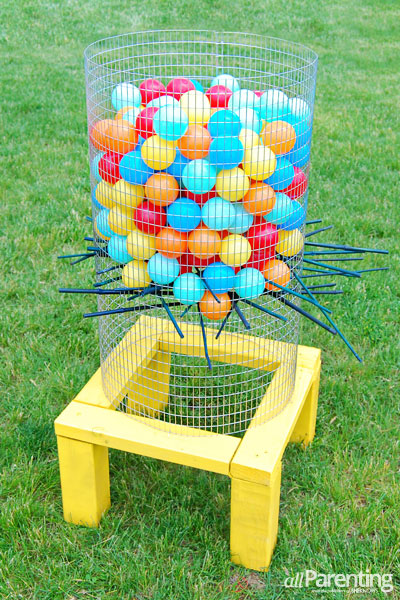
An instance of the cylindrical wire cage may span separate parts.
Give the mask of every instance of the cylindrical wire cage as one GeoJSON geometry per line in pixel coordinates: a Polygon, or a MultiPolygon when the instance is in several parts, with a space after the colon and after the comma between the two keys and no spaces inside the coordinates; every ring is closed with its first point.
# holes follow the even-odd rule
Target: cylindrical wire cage
{"type": "Polygon", "coordinates": [[[208,433],[238,434],[275,416],[288,402],[294,387],[299,327],[297,275],[302,267],[311,138],[317,64],[316,54],[305,46],[259,35],[227,32],[169,30],[140,32],[103,39],[87,47],[85,56],[94,238],[99,251],[96,262],[99,310],[105,313],[100,319],[100,347],[103,385],[106,396],[118,408],[150,425],[184,435],[208,433]]]}

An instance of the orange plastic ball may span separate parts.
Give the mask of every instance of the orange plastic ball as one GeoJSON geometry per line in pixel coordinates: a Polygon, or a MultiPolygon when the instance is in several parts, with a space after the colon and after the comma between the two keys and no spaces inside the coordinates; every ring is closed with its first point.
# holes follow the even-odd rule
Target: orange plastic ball
{"type": "Polygon", "coordinates": [[[107,128],[105,134],[105,141],[106,149],[118,154],[125,154],[131,151],[136,147],[138,140],[138,135],[133,125],[127,121],[122,119],[120,120],[113,120],[107,128]]]}
{"type": "Polygon", "coordinates": [[[178,196],[180,188],[176,179],[171,175],[167,173],[156,173],[147,180],[145,187],[145,192],[147,199],[155,205],[160,206],[167,206],[174,202],[178,196]]]}
{"type": "Polygon", "coordinates": [[[210,134],[206,128],[200,125],[189,125],[186,133],[177,143],[182,155],[191,160],[205,158],[208,154],[209,149],[212,139],[210,134]]]}
{"type": "Polygon", "coordinates": [[[229,296],[227,293],[221,294],[216,295],[220,301],[219,304],[210,291],[207,290],[199,303],[200,310],[202,314],[206,317],[211,320],[221,320],[228,314],[231,309],[231,301],[229,296]]]}
{"type": "Polygon", "coordinates": [[[219,253],[221,246],[221,238],[218,232],[207,228],[203,223],[190,233],[188,239],[188,247],[191,253],[198,258],[203,259],[211,258],[219,253]]]}
{"type": "Polygon", "coordinates": [[[269,147],[275,154],[279,155],[287,153],[294,147],[296,140],[296,134],[294,128],[288,122],[277,120],[266,124],[261,134],[261,137],[265,146],[269,147]]]}
{"type": "MultiPolygon", "coordinates": [[[[264,277],[270,281],[276,283],[281,286],[286,287],[290,281],[290,269],[283,261],[276,259],[270,259],[265,265],[263,272],[264,277]]],[[[266,281],[265,288],[270,291],[279,291],[280,288],[267,282],[266,281]]]]}
{"type": "Polygon", "coordinates": [[[168,258],[177,258],[186,252],[188,244],[187,233],[179,232],[170,227],[166,227],[159,232],[156,238],[156,249],[164,256],[168,258]]]}
{"type": "Polygon", "coordinates": [[[93,146],[98,149],[104,151],[107,149],[106,142],[106,136],[107,130],[110,125],[115,122],[111,119],[107,119],[97,122],[93,127],[90,132],[90,140],[93,146]]]}
{"type": "Polygon", "coordinates": [[[248,192],[243,199],[243,205],[246,211],[256,216],[263,216],[271,212],[275,204],[276,197],[275,192],[271,186],[261,182],[252,182],[248,192]]]}

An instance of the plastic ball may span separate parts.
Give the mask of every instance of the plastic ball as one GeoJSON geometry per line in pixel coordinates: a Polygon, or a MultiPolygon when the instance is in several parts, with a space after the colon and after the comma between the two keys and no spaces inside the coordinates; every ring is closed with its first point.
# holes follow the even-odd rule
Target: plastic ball
{"type": "Polygon", "coordinates": [[[173,176],[176,180],[180,182],[182,178],[184,167],[191,161],[182,154],[179,149],[176,149],[176,155],[175,159],[171,165],[166,169],[166,172],[173,176]]]}
{"type": "Polygon", "coordinates": [[[89,134],[90,141],[93,146],[99,150],[106,151],[106,134],[109,126],[114,123],[114,119],[106,119],[98,122],[94,125],[90,131],[90,136],[89,134]]]}
{"type": "Polygon", "coordinates": [[[210,87],[220,85],[225,87],[232,91],[232,93],[240,90],[240,85],[237,79],[232,76],[228,74],[218,74],[212,81],[210,87]]]}
{"type": "Polygon", "coordinates": [[[181,275],[174,281],[173,288],[174,295],[183,305],[191,305],[200,301],[205,293],[205,286],[202,280],[198,275],[191,273],[186,273],[181,275]]]}
{"type": "Polygon", "coordinates": [[[126,238],[118,235],[113,235],[110,239],[107,246],[107,251],[109,255],[112,259],[118,263],[125,264],[131,261],[131,257],[128,253],[126,247],[126,238]]]}
{"type": "Polygon", "coordinates": [[[267,214],[264,217],[266,221],[275,225],[279,225],[283,223],[288,220],[294,208],[293,207],[291,199],[283,193],[277,191],[275,198],[275,203],[272,210],[267,214]]]}
{"type": "Polygon", "coordinates": [[[100,152],[93,158],[90,164],[90,170],[92,175],[97,182],[101,182],[101,177],[99,171],[99,163],[101,159],[105,154],[104,152],[100,152]]]}
{"type": "MultiPolygon", "coordinates": [[[[298,148],[294,147],[287,155],[287,157],[293,165],[299,167],[297,168],[303,167],[309,162],[310,156],[310,144],[308,143],[298,148]]],[[[287,186],[287,181],[286,184],[287,186]]]]}
{"type": "Polygon", "coordinates": [[[153,100],[165,94],[166,94],[166,89],[163,83],[158,80],[153,78],[149,78],[141,82],[139,88],[141,95],[142,103],[146,105],[153,100]]]}
{"type": "Polygon", "coordinates": [[[219,197],[215,197],[206,202],[202,208],[201,213],[203,221],[208,228],[214,230],[221,230],[228,229],[233,221],[235,214],[234,207],[232,203],[219,197]]]}
{"type": "Polygon", "coordinates": [[[97,238],[98,238],[104,241],[109,241],[111,237],[112,236],[107,236],[101,233],[98,228],[96,222],[94,222],[93,225],[94,237],[97,238]]]}
{"type": "Polygon", "coordinates": [[[110,228],[108,221],[108,216],[110,211],[107,209],[102,209],[98,214],[95,220],[96,227],[98,232],[105,238],[109,238],[113,235],[113,231],[110,228]]]}
{"type": "Polygon", "coordinates": [[[216,184],[217,174],[216,168],[206,160],[202,159],[192,160],[183,170],[182,181],[186,188],[193,193],[200,194],[210,191],[216,184]]]}
{"type": "Polygon", "coordinates": [[[91,193],[91,197],[92,203],[97,210],[101,210],[103,207],[97,200],[96,196],[97,186],[98,188],[97,184],[92,190],[91,193]]]}
{"type": "Polygon", "coordinates": [[[222,240],[221,247],[219,255],[222,261],[227,265],[233,267],[238,267],[244,265],[249,260],[251,253],[251,246],[248,240],[243,236],[236,234],[230,234],[222,240]]]}
{"type": "Polygon", "coordinates": [[[121,179],[110,189],[110,198],[118,207],[122,212],[129,211],[141,204],[144,199],[144,187],[141,185],[132,185],[121,179]]]}
{"type": "Polygon", "coordinates": [[[250,186],[250,182],[249,178],[244,171],[239,166],[230,170],[223,170],[218,173],[215,184],[216,190],[219,196],[228,201],[235,202],[243,198],[247,193],[250,186]]]}
{"type": "Polygon", "coordinates": [[[272,253],[278,241],[278,232],[275,225],[265,222],[262,218],[258,218],[247,233],[247,238],[251,246],[252,250],[264,250],[272,253]]]}
{"type": "Polygon", "coordinates": [[[119,164],[121,159],[121,155],[109,152],[104,154],[100,160],[98,166],[99,174],[102,179],[108,183],[114,184],[120,179],[120,175],[119,164]]]}
{"type": "Polygon", "coordinates": [[[265,289],[272,291],[279,291],[279,288],[268,281],[276,283],[281,286],[286,287],[290,281],[291,274],[290,269],[286,263],[280,260],[276,259],[270,259],[265,265],[263,270],[263,274],[266,280],[265,285],[265,289]]]}
{"type": "Polygon", "coordinates": [[[301,204],[295,200],[291,201],[292,206],[291,207],[291,211],[289,217],[278,227],[281,229],[287,230],[289,231],[295,229],[300,229],[303,224],[305,220],[306,214],[305,216],[305,211],[301,204]]]}
{"type": "Polygon", "coordinates": [[[214,186],[209,192],[206,192],[202,194],[195,194],[193,193],[188,190],[184,194],[189,198],[193,200],[201,207],[209,200],[216,197],[217,193],[214,186]]]}
{"type": "Polygon", "coordinates": [[[262,143],[259,135],[253,130],[244,128],[240,131],[239,138],[243,145],[244,149],[252,148],[252,147],[260,145],[262,143]]]}
{"type": "Polygon", "coordinates": [[[130,184],[137,185],[144,185],[148,179],[154,172],[154,170],[147,166],[143,160],[140,151],[133,151],[123,156],[119,165],[121,177],[130,184]]]}
{"type": "Polygon", "coordinates": [[[232,305],[230,297],[227,293],[223,294],[217,295],[219,302],[215,299],[213,295],[210,291],[206,290],[199,304],[200,312],[201,310],[202,315],[209,319],[214,321],[223,319],[230,312],[232,305]]]}
{"type": "Polygon", "coordinates": [[[261,216],[265,215],[271,211],[275,204],[275,192],[270,186],[264,183],[258,181],[251,183],[249,191],[243,199],[243,206],[248,212],[255,216],[261,216]]]}
{"type": "Polygon", "coordinates": [[[132,258],[138,259],[142,261],[149,260],[156,252],[156,238],[152,235],[147,235],[137,229],[135,229],[128,234],[126,241],[126,245],[127,251],[132,258]]]}
{"type": "Polygon", "coordinates": [[[276,252],[282,256],[291,257],[296,255],[301,252],[304,246],[304,235],[297,229],[291,231],[281,230],[279,232],[279,241],[276,247],[276,252]]]}
{"type": "Polygon", "coordinates": [[[307,177],[304,172],[300,169],[294,165],[294,177],[290,185],[282,191],[293,200],[297,199],[304,195],[307,189],[308,181],[307,177]]]}
{"type": "Polygon", "coordinates": [[[226,108],[228,104],[229,100],[232,95],[232,91],[226,87],[222,85],[216,85],[211,87],[207,90],[206,95],[209,101],[212,108],[226,108]]]}
{"type": "Polygon", "coordinates": [[[123,155],[131,151],[136,147],[138,140],[138,135],[132,123],[124,120],[115,120],[109,125],[105,133],[105,143],[106,149],[114,153],[123,155]]]}
{"type": "Polygon", "coordinates": [[[275,154],[280,155],[285,154],[291,150],[294,146],[296,141],[296,134],[295,130],[290,123],[280,120],[266,123],[261,135],[264,144],[272,150],[275,154]]]}
{"type": "Polygon", "coordinates": [[[125,111],[124,112],[121,118],[126,121],[130,122],[131,124],[135,126],[138,115],[143,111],[142,107],[133,107],[126,110],[127,109],[121,109],[125,111]]]}
{"type": "Polygon", "coordinates": [[[151,280],[147,272],[147,267],[146,263],[142,260],[133,260],[125,265],[122,270],[122,281],[124,285],[128,288],[144,288],[148,287],[151,282],[151,280]]]}
{"type": "Polygon", "coordinates": [[[141,151],[142,158],[146,165],[152,169],[157,170],[161,170],[165,169],[171,165],[175,159],[176,153],[174,143],[165,140],[156,135],[155,136],[149,137],[143,144],[141,151]]]}
{"type": "Polygon", "coordinates": [[[191,80],[184,78],[177,77],[168,82],[166,90],[168,95],[173,96],[176,100],[180,100],[181,96],[191,90],[196,90],[195,86],[191,80]]]}
{"type": "Polygon", "coordinates": [[[177,107],[167,105],[167,106],[160,108],[153,117],[153,128],[157,135],[168,141],[175,141],[181,138],[187,131],[189,124],[189,120],[187,115],[184,111],[177,107]]]}
{"type": "Polygon", "coordinates": [[[276,89],[270,89],[261,95],[258,100],[258,111],[261,118],[269,122],[281,119],[285,120],[285,117],[290,113],[289,104],[289,100],[286,94],[280,90],[276,89]]]}
{"type": "Polygon", "coordinates": [[[145,192],[147,199],[155,205],[160,206],[166,206],[175,201],[179,194],[179,185],[176,179],[171,175],[167,173],[154,173],[147,181],[145,187],[145,192]]]}
{"type": "Polygon", "coordinates": [[[258,107],[259,101],[258,97],[254,93],[252,90],[242,89],[234,92],[229,100],[228,104],[228,108],[234,112],[237,112],[244,108],[249,108],[253,110],[258,107]]]}
{"type": "Polygon", "coordinates": [[[217,110],[210,118],[207,124],[207,128],[212,138],[215,138],[220,136],[227,137],[239,136],[242,126],[239,116],[230,110],[217,110]]]}
{"type": "Polygon", "coordinates": [[[137,132],[142,138],[146,139],[156,134],[155,133],[153,126],[154,117],[159,109],[155,107],[147,107],[140,111],[136,118],[135,123],[135,127],[137,132]]]}
{"type": "Polygon", "coordinates": [[[237,202],[232,204],[232,206],[235,212],[234,217],[228,229],[230,233],[240,234],[244,233],[248,231],[252,224],[254,219],[253,215],[249,213],[241,202],[237,202]]]}
{"type": "Polygon", "coordinates": [[[180,266],[178,260],[174,258],[168,258],[159,253],[155,253],[149,260],[147,264],[147,271],[151,279],[157,284],[162,285],[166,285],[173,282],[179,275],[180,271],[180,266]]]}
{"type": "Polygon", "coordinates": [[[211,115],[211,109],[209,100],[203,93],[196,90],[190,90],[182,95],[179,101],[181,109],[187,114],[190,123],[193,124],[205,125],[208,121],[211,115]]]}
{"type": "Polygon", "coordinates": [[[135,223],[133,219],[133,214],[130,210],[130,214],[123,212],[117,207],[113,207],[110,211],[108,217],[108,222],[111,230],[116,234],[122,236],[126,236],[132,231],[136,228],[135,223]]]}
{"type": "Polygon", "coordinates": [[[262,121],[256,111],[250,108],[241,108],[235,113],[239,116],[241,123],[243,129],[248,129],[253,130],[256,134],[260,134],[262,127],[262,121]]]}
{"type": "Polygon", "coordinates": [[[146,200],[137,207],[134,213],[134,220],[138,229],[146,234],[155,235],[165,226],[167,220],[167,216],[163,208],[155,205],[146,200]]]}
{"type": "Polygon", "coordinates": [[[116,120],[123,119],[124,115],[129,111],[133,109],[140,111],[140,107],[126,106],[117,111],[117,112],[114,118],[116,120]]]}
{"type": "Polygon", "coordinates": [[[194,79],[190,79],[190,80],[193,84],[196,90],[201,92],[204,93],[204,88],[202,84],[198,81],[194,79]]]}
{"type": "Polygon", "coordinates": [[[201,218],[201,209],[194,201],[184,197],[180,197],[166,208],[168,224],[174,229],[181,232],[188,232],[193,230],[200,224],[201,218]]]}
{"type": "Polygon", "coordinates": [[[208,155],[209,149],[212,139],[207,129],[200,125],[190,125],[184,135],[178,142],[178,147],[183,156],[191,160],[204,158],[208,155]]]}
{"type": "Polygon", "coordinates": [[[147,108],[149,108],[154,107],[158,109],[165,106],[174,106],[179,107],[179,101],[173,97],[169,95],[164,95],[166,96],[161,96],[153,100],[147,104],[147,108]]]}
{"type": "Polygon", "coordinates": [[[266,263],[275,256],[275,247],[271,248],[259,250],[253,250],[249,260],[245,266],[250,267],[257,269],[261,271],[263,270],[266,263]]]}
{"type": "Polygon", "coordinates": [[[242,143],[238,137],[223,137],[221,136],[214,139],[211,143],[209,149],[209,155],[208,159],[210,163],[214,165],[219,169],[229,170],[238,166],[242,161],[244,154],[244,148],[242,143]]]}
{"type": "Polygon", "coordinates": [[[288,158],[279,155],[276,159],[276,167],[274,172],[265,179],[265,183],[271,186],[275,191],[280,191],[288,187],[292,183],[294,176],[294,169],[293,165],[288,158]]]}
{"type": "Polygon", "coordinates": [[[235,282],[235,273],[233,268],[220,262],[215,262],[207,266],[203,272],[203,277],[210,289],[216,294],[223,294],[233,289],[235,282]]]}
{"type": "Polygon", "coordinates": [[[219,253],[221,246],[221,238],[219,233],[213,230],[208,229],[205,225],[201,225],[188,235],[188,247],[192,255],[203,261],[204,260],[212,259],[219,253]]]}
{"type": "Polygon", "coordinates": [[[128,82],[123,83],[119,84],[113,89],[111,96],[111,102],[117,112],[122,108],[126,106],[140,106],[142,102],[142,97],[139,88],[128,82]]]}
{"type": "Polygon", "coordinates": [[[265,286],[265,280],[263,274],[258,270],[254,268],[245,267],[236,274],[234,284],[236,293],[242,298],[250,299],[259,297],[263,293],[265,286]]]}
{"type": "Polygon", "coordinates": [[[187,251],[188,243],[187,233],[179,232],[169,227],[166,227],[157,234],[156,241],[156,250],[168,258],[177,258],[187,251]]]}
{"type": "Polygon", "coordinates": [[[269,148],[259,145],[245,150],[243,164],[243,168],[245,172],[251,179],[260,181],[265,179],[274,173],[276,166],[276,158],[274,153],[269,148]]]}
{"type": "Polygon", "coordinates": [[[182,274],[186,272],[193,272],[194,266],[198,270],[202,270],[210,263],[214,262],[215,258],[214,256],[207,258],[202,259],[196,256],[188,251],[188,252],[180,256],[178,260],[181,269],[180,273],[182,274]]]}
{"type": "Polygon", "coordinates": [[[288,101],[289,108],[292,115],[293,115],[297,118],[308,122],[311,118],[311,111],[310,107],[307,102],[300,98],[290,98],[288,101]]]}
{"type": "Polygon", "coordinates": [[[96,187],[95,193],[97,202],[103,207],[110,209],[114,206],[114,202],[112,194],[113,194],[113,186],[102,180],[96,187]]]}

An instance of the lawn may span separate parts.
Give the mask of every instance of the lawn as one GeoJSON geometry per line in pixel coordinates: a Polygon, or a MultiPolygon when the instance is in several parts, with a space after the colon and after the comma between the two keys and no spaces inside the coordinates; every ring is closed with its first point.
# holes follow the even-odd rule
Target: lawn
{"type": "MultiPolygon", "coordinates": [[[[1,443],[0,598],[31,600],[113,599],[140,600],[230,600],[311,597],[308,591],[282,589],[285,577],[310,568],[323,573],[356,573],[364,571],[399,574],[399,398],[400,394],[399,277],[398,124],[398,42],[399,2],[387,0],[352,0],[337,2],[197,0],[130,2],[17,0],[2,5],[0,37],[1,66],[1,116],[0,124],[2,307],[0,318],[1,443]],[[97,322],[80,318],[83,312],[96,306],[90,298],[59,296],[58,287],[92,282],[92,266],[85,263],[73,268],[56,260],[59,253],[80,250],[82,237],[88,233],[89,190],[83,55],[84,46],[101,37],[140,29],[177,27],[245,30],[294,40],[311,46],[320,56],[313,144],[309,217],[335,224],[335,231],[324,234],[326,240],[390,249],[389,257],[369,256],[366,267],[390,265],[391,270],[368,274],[359,281],[343,280],[346,295],[328,300],[344,330],[365,362],[361,366],[341,343],[313,325],[304,322],[300,342],[323,347],[323,366],[316,440],[307,450],[291,445],[285,453],[278,543],[269,574],[253,574],[229,563],[229,482],[224,477],[111,451],[112,507],[98,530],[72,526],[63,521],[53,420],[99,366],[97,322]]],[[[397,587],[391,597],[400,597],[397,587]]]]}

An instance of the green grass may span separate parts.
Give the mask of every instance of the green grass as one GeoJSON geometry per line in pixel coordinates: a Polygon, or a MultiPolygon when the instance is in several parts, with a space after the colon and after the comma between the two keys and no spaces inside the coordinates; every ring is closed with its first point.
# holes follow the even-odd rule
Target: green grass
{"type": "Polygon", "coordinates": [[[1,438],[0,599],[47,600],[81,599],[198,600],[309,598],[309,592],[282,590],[284,577],[311,567],[322,572],[352,573],[369,568],[373,572],[399,573],[398,411],[399,407],[399,265],[398,134],[398,37],[399,3],[390,0],[306,1],[250,0],[246,3],[223,0],[124,2],[19,0],[3,4],[0,31],[1,73],[1,217],[2,305],[0,317],[1,438]],[[96,323],[80,316],[95,305],[91,299],[59,296],[57,287],[91,282],[90,266],[69,267],[56,261],[60,251],[79,251],[88,228],[83,216],[88,213],[89,189],[83,62],[83,47],[100,37],[139,29],[167,27],[210,28],[253,31],[299,41],[312,47],[320,56],[314,135],[309,215],[335,224],[336,232],[324,234],[326,239],[391,249],[390,258],[367,258],[368,266],[390,264],[390,272],[373,273],[358,281],[343,280],[348,295],[328,301],[365,363],[361,367],[341,343],[305,322],[301,342],[324,348],[317,436],[309,450],[289,446],[284,459],[279,538],[270,573],[256,575],[229,563],[229,482],[223,477],[111,451],[112,508],[97,530],[67,525],[62,518],[57,455],[52,421],[99,365],[96,323]]]}

